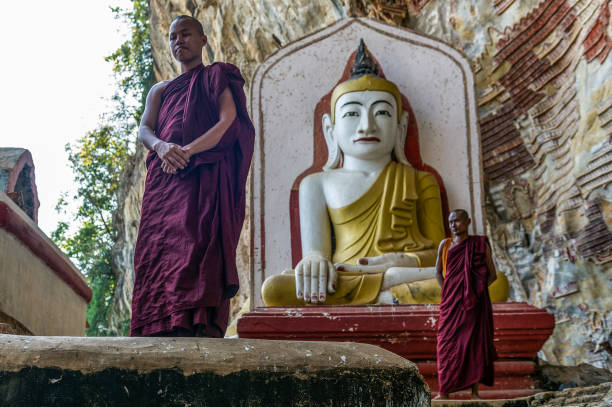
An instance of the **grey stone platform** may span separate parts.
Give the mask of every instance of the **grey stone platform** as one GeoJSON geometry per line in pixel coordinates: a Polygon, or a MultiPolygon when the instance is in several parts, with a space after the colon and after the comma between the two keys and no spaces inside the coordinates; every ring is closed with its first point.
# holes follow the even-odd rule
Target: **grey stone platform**
{"type": "Polygon", "coordinates": [[[559,407],[563,406],[570,407],[608,407],[612,406],[612,382],[589,386],[572,388],[556,391],[541,392],[531,396],[507,400],[444,400],[432,401],[432,407],[559,407]]]}
{"type": "Polygon", "coordinates": [[[265,406],[430,406],[430,392],[414,364],[390,352],[372,345],[344,342],[292,342],[242,339],[144,338],[95,338],[0,335],[0,406],[265,406]]]}
{"type": "Polygon", "coordinates": [[[526,398],[508,399],[482,400],[432,400],[431,405],[433,407],[529,407],[528,399],[526,398]]]}

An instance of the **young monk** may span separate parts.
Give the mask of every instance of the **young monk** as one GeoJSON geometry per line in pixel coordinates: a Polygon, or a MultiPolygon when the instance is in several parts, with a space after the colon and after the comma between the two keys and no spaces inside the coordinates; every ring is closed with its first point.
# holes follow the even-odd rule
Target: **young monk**
{"type": "Polygon", "coordinates": [[[142,205],[141,219],[134,257],[135,278],[132,311],[131,336],[196,336],[223,337],[227,326],[230,299],[238,291],[238,279],[235,261],[235,253],[245,214],[245,184],[253,151],[254,129],[248,116],[243,89],[244,80],[235,66],[223,62],[205,66],[202,62],[202,49],[207,41],[201,23],[189,16],[179,16],[171,23],[169,40],[171,52],[180,65],[182,74],[172,80],[158,83],[149,92],[139,131],[139,139],[150,151],[146,161],[147,175],[142,205]]]}
{"type": "Polygon", "coordinates": [[[439,387],[437,399],[447,399],[450,393],[472,387],[472,399],[479,399],[478,382],[492,387],[494,380],[494,372],[493,363],[497,356],[493,343],[493,326],[492,309],[488,288],[497,278],[488,240],[486,236],[468,236],[468,227],[471,221],[467,212],[462,209],[452,211],[449,217],[449,225],[453,237],[442,241],[438,250],[436,266],[436,278],[442,288],[437,338],[437,363],[439,387]]]}

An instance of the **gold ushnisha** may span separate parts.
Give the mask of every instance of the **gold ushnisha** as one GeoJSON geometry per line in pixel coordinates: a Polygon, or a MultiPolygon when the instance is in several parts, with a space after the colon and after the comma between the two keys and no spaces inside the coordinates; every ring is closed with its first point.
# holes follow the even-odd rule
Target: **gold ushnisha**
{"type": "Polygon", "coordinates": [[[397,117],[398,123],[401,119],[402,106],[401,95],[399,90],[395,84],[379,76],[378,75],[378,69],[362,39],[359,46],[355,59],[355,64],[351,69],[351,78],[335,87],[332,93],[330,107],[332,123],[335,123],[335,107],[338,99],[343,95],[347,93],[370,90],[371,91],[383,91],[391,93],[395,98],[397,106],[397,117]]]}

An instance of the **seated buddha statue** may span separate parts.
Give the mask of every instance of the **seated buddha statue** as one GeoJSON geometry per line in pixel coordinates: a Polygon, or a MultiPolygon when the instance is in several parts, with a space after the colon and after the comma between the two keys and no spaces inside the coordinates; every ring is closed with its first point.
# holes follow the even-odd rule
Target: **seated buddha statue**
{"type": "MultiPolygon", "coordinates": [[[[355,305],[375,303],[439,303],[440,288],[435,278],[435,263],[438,245],[445,235],[439,184],[433,174],[413,169],[404,152],[409,114],[402,109],[401,95],[396,85],[378,75],[378,67],[362,41],[356,55],[350,78],[336,86],[331,95],[330,113],[323,116],[323,130],[329,153],[327,162],[321,172],[310,174],[301,181],[299,189],[299,215],[303,257],[294,269],[269,277],[262,286],[262,299],[267,306],[315,304],[334,305],[355,305]],[[332,233],[335,238],[335,248],[332,254],[332,233]]],[[[496,295],[493,288],[492,301],[500,300],[507,292],[496,295]]]]}

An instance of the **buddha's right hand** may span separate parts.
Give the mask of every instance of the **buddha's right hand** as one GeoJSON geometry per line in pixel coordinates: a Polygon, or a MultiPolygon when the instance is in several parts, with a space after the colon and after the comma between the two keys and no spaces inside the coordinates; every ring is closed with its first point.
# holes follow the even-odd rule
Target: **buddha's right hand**
{"type": "Polygon", "coordinates": [[[346,263],[338,263],[334,265],[338,271],[356,272],[371,273],[383,273],[392,267],[419,267],[421,266],[417,256],[409,253],[399,252],[390,252],[377,256],[360,258],[357,265],[346,263]]]}
{"type": "Polygon", "coordinates": [[[302,299],[307,303],[317,304],[325,301],[327,293],[334,294],[337,280],[337,274],[333,264],[321,253],[313,251],[306,254],[298,264],[295,269],[296,295],[297,299],[302,299]]]}

